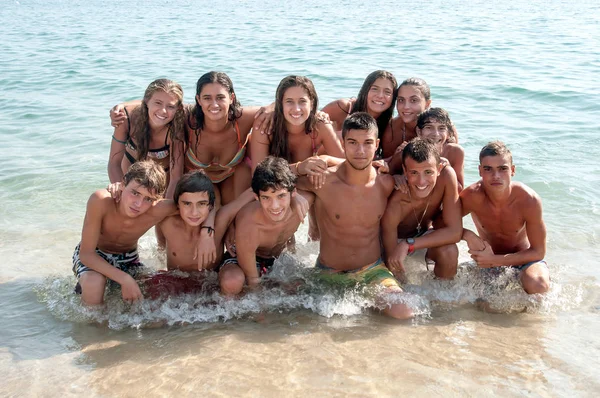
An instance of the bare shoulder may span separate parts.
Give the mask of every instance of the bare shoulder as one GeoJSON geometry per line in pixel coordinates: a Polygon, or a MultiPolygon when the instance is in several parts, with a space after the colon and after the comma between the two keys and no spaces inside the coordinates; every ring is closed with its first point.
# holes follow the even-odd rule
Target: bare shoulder
{"type": "Polygon", "coordinates": [[[536,207],[541,206],[541,198],[533,189],[526,185],[520,182],[513,181],[511,184],[511,189],[513,194],[518,202],[520,202],[520,205],[530,207],[536,207]]]}
{"type": "Polygon", "coordinates": [[[88,206],[92,205],[96,207],[101,207],[106,206],[110,204],[115,203],[114,200],[110,194],[107,189],[101,189],[94,192],[90,197],[88,201],[88,206]]]}
{"type": "Polygon", "coordinates": [[[385,173],[381,173],[383,174],[377,174],[376,179],[376,183],[380,185],[386,194],[386,196],[389,196],[394,190],[395,181],[392,175],[385,173]]]}
{"type": "MultiPolygon", "coordinates": [[[[316,125],[315,124],[315,129],[319,136],[323,134],[331,135],[335,135],[335,132],[332,125],[331,121],[327,121],[320,119],[318,119],[316,125]]],[[[320,138],[322,137],[317,137],[320,138]]]]}
{"type": "Polygon", "coordinates": [[[464,157],[464,150],[462,146],[456,143],[449,143],[445,144],[446,149],[449,155],[453,155],[462,154],[464,157]]]}
{"type": "Polygon", "coordinates": [[[161,199],[156,202],[148,212],[150,216],[156,217],[159,221],[163,219],[168,216],[173,215],[178,212],[177,206],[176,206],[174,201],[170,199],[161,199]]]}
{"type": "Polygon", "coordinates": [[[111,210],[116,208],[116,204],[115,200],[111,197],[110,193],[106,189],[102,189],[94,192],[90,197],[87,203],[86,210],[86,216],[99,217],[103,217],[108,214],[111,210]]]}
{"type": "Polygon", "coordinates": [[[254,201],[245,205],[240,209],[235,218],[236,222],[236,229],[241,229],[248,230],[254,228],[254,220],[256,212],[260,210],[260,205],[258,201],[254,201]]]}
{"type": "Polygon", "coordinates": [[[181,218],[179,215],[174,215],[172,216],[166,217],[166,218],[162,220],[159,224],[162,229],[170,229],[176,227],[180,224],[181,218]]]}
{"type": "Polygon", "coordinates": [[[271,140],[271,136],[268,134],[261,134],[261,133],[257,131],[253,131],[251,134],[250,141],[252,143],[257,143],[265,145],[270,145],[271,140]]]}
{"type": "Polygon", "coordinates": [[[324,112],[329,114],[331,119],[335,121],[339,119],[344,118],[348,115],[348,112],[354,101],[353,99],[345,98],[335,100],[326,105],[322,110],[324,112]]]}
{"type": "Polygon", "coordinates": [[[476,203],[481,202],[485,197],[485,193],[481,181],[479,181],[470,185],[465,188],[460,192],[460,196],[463,206],[468,205],[472,203],[476,203]]]}
{"type": "Polygon", "coordinates": [[[449,164],[447,164],[441,171],[438,179],[439,179],[444,182],[445,185],[452,184],[456,185],[457,183],[457,176],[455,171],[453,167],[449,164]]]}
{"type": "Polygon", "coordinates": [[[409,193],[405,193],[400,190],[393,190],[388,200],[388,208],[391,206],[402,206],[404,202],[405,203],[410,202],[410,198],[408,194],[409,193]]]}

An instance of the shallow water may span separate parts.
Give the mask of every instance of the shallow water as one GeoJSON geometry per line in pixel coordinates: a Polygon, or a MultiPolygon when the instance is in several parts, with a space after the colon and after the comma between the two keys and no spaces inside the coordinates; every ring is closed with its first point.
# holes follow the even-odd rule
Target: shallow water
{"type": "MultiPolygon", "coordinates": [[[[396,396],[400,394],[458,396],[596,396],[600,391],[599,285],[597,259],[600,254],[600,169],[595,135],[600,126],[600,49],[599,6],[596,2],[434,2],[403,4],[388,1],[281,4],[277,2],[119,2],[101,3],[18,0],[5,2],[0,17],[0,107],[0,148],[0,259],[0,369],[6,377],[0,385],[1,396],[140,396],[178,395],[241,396],[396,396]],[[542,196],[548,232],[547,258],[552,274],[552,290],[543,298],[525,296],[509,271],[492,280],[472,266],[462,245],[460,275],[452,282],[434,281],[422,262],[412,262],[406,291],[420,314],[413,322],[395,322],[365,308],[374,302],[360,290],[345,294],[313,288],[260,292],[236,303],[205,293],[129,307],[113,296],[106,312],[85,311],[72,293],[71,252],[78,241],[87,198],[92,191],[107,184],[106,165],[111,133],[107,109],[118,101],[140,97],[150,80],[165,76],[180,82],[192,102],[197,78],[210,69],[228,72],[243,105],[271,103],[278,81],[287,74],[305,74],[314,81],[323,105],[334,99],[356,95],[365,76],[375,69],[390,69],[399,79],[420,76],[431,85],[433,105],[448,108],[466,152],[466,183],[477,181],[477,152],[489,140],[501,138],[511,147],[517,168],[516,179],[533,187],[542,196]],[[480,297],[507,314],[488,314],[477,309],[480,297]]],[[[305,244],[304,226],[298,234],[299,254],[278,264],[274,279],[310,278],[310,267],[316,256],[316,245],[305,244]]],[[[142,257],[153,269],[160,268],[151,233],[141,240],[142,257]]]]}

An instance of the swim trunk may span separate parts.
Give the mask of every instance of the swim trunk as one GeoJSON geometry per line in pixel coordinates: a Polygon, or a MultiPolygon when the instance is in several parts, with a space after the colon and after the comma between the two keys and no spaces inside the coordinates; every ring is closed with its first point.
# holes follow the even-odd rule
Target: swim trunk
{"type": "MultiPolygon", "coordinates": [[[[144,265],[139,260],[137,249],[126,253],[116,254],[110,253],[106,253],[97,248],[95,249],[96,253],[111,265],[120,270],[127,273],[133,277],[137,274],[138,269],[144,265]]],[[[80,259],[80,244],[78,244],[75,249],[73,255],[73,267],[72,269],[76,277],[78,278],[85,272],[93,270],[83,264],[80,259]]]]}
{"type": "MultiPolygon", "coordinates": [[[[275,261],[275,258],[271,257],[272,258],[265,258],[256,256],[256,265],[259,277],[261,277],[267,274],[271,271],[275,261]]],[[[219,272],[224,265],[230,264],[234,264],[239,266],[238,259],[237,257],[232,257],[227,251],[221,264],[217,267],[216,271],[219,272]]]]}
{"type": "Polygon", "coordinates": [[[516,266],[511,266],[514,268],[518,269],[519,271],[523,271],[530,267],[532,265],[538,263],[543,263],[547,268],[547,264],[545,260],[537,260],[539,261],[534,261],[526,263],[522,265],[516,266]]]}
{"type": "Polygon", "coordinates": [[[319,271],[319,278],[325,282],[340,285],[354,285],[358,284],[373,285],[378,285],[387,288],[395,288],[400,289],[400,285],[390,270],[385,265],[381,258],[373,263],[357,269],[351,270],[337,270],[326,266],[320,262],[318,257],[315,266],[319,271]]]}

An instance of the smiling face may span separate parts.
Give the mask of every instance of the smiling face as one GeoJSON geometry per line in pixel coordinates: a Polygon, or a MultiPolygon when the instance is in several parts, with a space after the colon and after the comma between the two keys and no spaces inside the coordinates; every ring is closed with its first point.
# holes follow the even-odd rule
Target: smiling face
{"type": "Polygon", "coordinates": [[[350,166],[356,170],[364,170],[370,166],[377,150],[379,143],[379,139],[377,139],[377,129],[368,130],[350,129],[347,132],[344,138],[343,145],[345,152],[346,159],[350,166]]]}
{"type": "Polygon", "coordinates": [[[434,188],[439,175],[440,167],[434,156],[430,156],[426,161],[419,163],[410,156],[405,158],[403,167],[405,176],[406,176],[411,195],[417,198],[425,198],[430,195],[434,188]]]}
{"type": "Polygon", "coordinates": [[[487,190],[501,191],[510,187],[511,177],[515,175],[515,166],[512,164],[510,155],[506,154],[505,155],[485,156],[480,160],[479,173],[482,178],[483,187],[487,190]]]}
{"type": "Polygon", "coordinates": [[[127,216],[133,218],[137,217],[148,211],[159,198],[157,194],[148,190],[148,188],[135,181],[131,181],[126,186],[122,188],[121,197],[119,204],[121,211],[127,216]]]}
{"type": "Polygon", "coordinates": [[[400,117],[405,123],[415,123],[418,117],[418,115],[428,108],[432,100],[426,100],[423,94],[416,86],[410,85],[404,85],[399,88],[397,100],[397,110],[400,117]]]}
{"type": "Polygon", "coordinates": [[[290,210],[291,196],[292,196],[291,192],[284,188],[275,189],[271,188],[265,191],[259,191],[258,199],[262,210],[267,219],[276,223],[284,220],[287,214],[290,210]]]}
{"type": "Polygon", "coordinates": [[[200,226],[206,219],[211,209],[208,192],[202,191],[204,192],[186,192],[181,194],[178,199],[178,205],[180,216],[186,224],[193,227],[200,226]]]}
{"type": "Polygon", "coordinates": [[[148,119],[151,126],[155,128],[164,126],[171,122],[175,116],[176,113],[179,106],[179,100],[177,96],[173,94],[169,94],[163,91],[156,91],[146,103],[148,110],[148,119]]]}
{"type": "Polygon", "coordinates": [[[367,96],[367,108],[369,113],[373,116],[379,115],[388,109],[392,104],[394,87],[392,82],[388,79],[382,77],[377,79],[370,87],[367,96]]]}
{"type": "Polygon", "coordinates": [[[419,136],[432,142],[436,147],[441,154],[444,145],[448,139],[449,130],[447,125],[439,122],[434,119],[429,119],[425,124],[421,130],[417,128],[417,132],[419,136]]]}
{"type": "Polygon", "coordinates": [[[195,97],[202,110],[205,118],[208,120],[218,121],[228,117],[229,108],[233,101],[234,94],[230,95],[226,88],[220,84],[216,83],[208,83],[203,86],[199,95],[195,97]]]}
{"type": "Polygon", "coordinates": [[[300,86],[296,86],[287,88],[283,94],[282,105],[283,113],[286,123],[295,126],[301,126],[307,121],[311,113],[312,104],[307,90],[300,86]]]}

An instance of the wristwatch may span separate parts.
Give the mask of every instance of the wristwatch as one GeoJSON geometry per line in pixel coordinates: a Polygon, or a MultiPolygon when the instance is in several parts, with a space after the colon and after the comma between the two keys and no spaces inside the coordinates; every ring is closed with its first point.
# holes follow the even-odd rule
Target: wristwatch
{"type": "Polygon", "coordinates": [[[415,245],[415,239],[413,238],[408,238],[407,237],[406,242],[408,245],[408,253],[406,254],[412,254],[415,250],[414,243],[415,245]]]}

